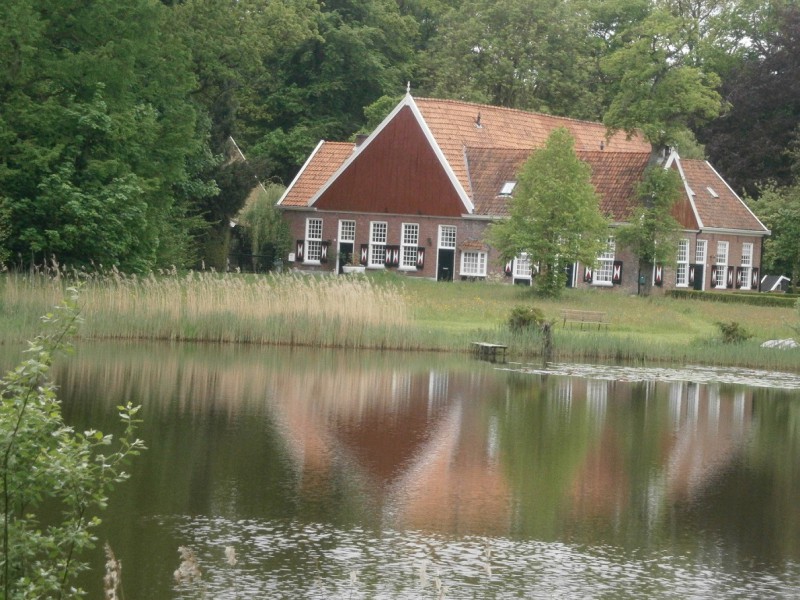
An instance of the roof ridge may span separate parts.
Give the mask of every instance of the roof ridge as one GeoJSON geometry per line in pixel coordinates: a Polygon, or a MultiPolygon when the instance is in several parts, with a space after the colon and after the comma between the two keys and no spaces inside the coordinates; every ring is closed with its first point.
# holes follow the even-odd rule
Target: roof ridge
{"type": "Polygon", "coordinates": [[[601,121],[594,121],[586,119],[581,119],[550,114],[538,111],[527,110],[523,109],[499,106],[483,103],[471,102],[452,99],[444,99],[425,97],[414,98],[415,102],[423,101],[439,103],[444,103],[456,105],[479,107],[495,110],[519,113],[526,115],[532,115],[585,124],[604,126],[601,121]]]}

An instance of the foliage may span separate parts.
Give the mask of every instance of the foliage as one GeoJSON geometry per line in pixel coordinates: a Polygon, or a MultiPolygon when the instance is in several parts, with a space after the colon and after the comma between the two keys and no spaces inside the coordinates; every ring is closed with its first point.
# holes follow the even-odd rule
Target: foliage
{"type": "Polygon", "coordinates": [[[675,142],[677,132],[692,124],[716,117],[724,107],[717,89],[721,81],[717,73],[703,68],[685,19],[664,7],[656,9],[647,17],[626,31],[624,45],[601,59],[603,71],[614,83],[613,98],[604,116],[604,121],[610,130],[623,130],[630,134],[640,129],[648,140],[657,147],[671,145],[675,142]]]}
{"type": "Polygon", "coordinates": [[[508,326],[511,331],[518,332],[529,329],[541,327],[546,321],[542,310],[538,308],[530,306],[515,306],[512,310],[508,318],[508,326]]]}
{"type": "Polygon", "coordinates": [[[726,344],[736,344],[741,343],[753,337],[751,333],[750,333],[736,321],[729,322],[717,322],[717,325],[722,335],[722,341],[726,344]]]}
{"type": "Polygon", "coordinates": [[[771,232],[764,243],[762,268],[767,272],[787,275],[794,286],[800,279],[800,182],[789,187],[778,189],[771,185],[763,188],[758,200],[749,202],[753,210],[771,232]]]}
{"type": "Polygon", "coordinates": [[[738,193],[757,198],[761,187],[771,182],[781,187],[791,184],[793,161],[787,150],[795,140],[800,120],[800,10],[796,3],[766,2],[760,4],[761,14],[757,11],[742,24],[755,23],[759,26],[755,31],[750,24],[742,29],[750,35],[752,52],[733,65],[722,83],[721,92],[730,104],[730,111],[699,129],[698,136],[705,145],[711,160],[738,193]]]}
{"type": "Polygon", "coordinates": [[[12,67],[0,72],[0,101],[3,106],[0,128],[0,184],[12,226],[7,248],[25,262],[43,262],[41,257],[56,254],[64,262],[116,264],[130,270],[144,271],[156,265],[162,240],[173,224],[177,185],[194,179],[186,160],[199,152],[205,142],[197,127],[198,115],[188,96],[196,81],[188,66],[188,55],[168,23],[166,7],[148,0],[102,1],[78,4],[64,0],[46,3],[23,0],[0,16],[2,63],[12,67]]]}
{"type": "Polygon", "coordinates": [[[239,224],[242,228],[244,244],[253,256],[255,272],[270,267],[271,263],[255,264],[255,261],[261,261],[264,256],[280,257],[285,255],[291,247],[292,242],[287,224],[275,206],[285,188],[277,184],[268,184],[264,187],[260,187],[252,196],[239,214],[239,224]]]}
{"type": "Polygon", "coordinates": [[[38,335],[29,345],[28,357],[1,380],[2,402],[0,413],[1,488],[4,511],[0,583],[4,598],[50,598],[79,596],[82,592],[74,587],[74,577],[88,566],[80,557],[96,540],[92,530],[101,522],[95,514],[106,506],[109,490],[127,478],[123,466],[144,447],[141,441],[133,438],[138,408],[129,405],[119,408],[124,431],[112,449],[113,436],[96,431],[77,432],[64,423],[55,387],[49,376],[54,353],[65,348],[67,338],[73,334],[79,319],[75,294],[71,299],[43,318],[50,332],[38,335]]]}
{"type": "Polygon", "coordinates": [[[700,291],[685,289],[673,289],[666,293],[673,298],[699,300],[706,302],[713,302],[731,304],[742,304],[754,306],[769,307],[788,307],[793,306],[796,300],[796,296],[786,294],[749,293],[722,292],[706,291],[700,291]]]}
{"type": "Polygon", "coordinates": [[[629,249],[638,257],[640,268],[656,263],[671,264],[676,260],[677,244],[681,226],[672,215],[671,211],[681,192],[681,181],[676,171],[662,168],[659,164],[649,167],[637,189],[637,196],[640,200],[627,222],[617,229],[616,238],[619,244],[629,249]]]}
{"type": "Polygon", "coordinates": [[[600,212],[598,197],[590,180],[590,167],[579,159],[573,150],[574,141],[567,130],[560,128],[551,133],[544,148],[534,152],[520,170],[514,196],[509,204],[510,219],[493,225],[488,230],[489,243],[499,250],[504,261],[527,252],[533,261],[538,261],[540,266],[535,282],[537,292],[547,296],[558,296],[566,283],[565,267],[577,261],[587,264],[592,264],[605,244],[608,233],[608,223],[600,212]]]}

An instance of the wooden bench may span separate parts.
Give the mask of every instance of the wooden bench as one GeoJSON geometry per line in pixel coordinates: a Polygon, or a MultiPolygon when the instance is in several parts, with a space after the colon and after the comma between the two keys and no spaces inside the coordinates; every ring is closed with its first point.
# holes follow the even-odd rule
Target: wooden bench
{"type": "Polygon", "coordinates": [[[608,327],[608,321],[606,313],[602,312],[594,311],[574,310],[566,309],[561,311],[564,327],[568,323],[579,323],[582,330],[584,323],[588,326],[592,326],[596,325],[598,329],[602,326],[608,327]]]}
{"type": "Polygon", "coordinates": [[[490,360],[494,362],[497,360],[498,353],[501,353],[503,362],[505,362],[507,347],[506,345],[497,344],[482,342],[472,342],[473,351],[478,358],[490,360]]]}

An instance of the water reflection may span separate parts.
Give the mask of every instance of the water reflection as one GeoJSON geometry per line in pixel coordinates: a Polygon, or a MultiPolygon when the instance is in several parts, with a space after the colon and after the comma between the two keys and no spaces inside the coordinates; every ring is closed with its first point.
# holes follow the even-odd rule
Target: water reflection
{"type": "Polygon", "coordinates": [[[212,597],[233,597],[234,580],[245,597],[435,597],[435,579],[449,588],[448,597],[551,597],[555,595],[684,597],[699,589],[714,595],[799,593],[800,529],[800,399],[797,392],[737,383],[730,375],[669,377],[611,376],[613,368],[562,366],[546,371],[521,367],[505,371],[457,357],[192,346],[85,346],[56,371],[68,420],[113,429],[112,407],[128,400],[143,404],[143,436],[151,449],[134,465],[133,476],[112,501],[104,532],[125,564],[127,596],[155,598],[192,597],[192,591],[172,587],[178,544],[193,545],[204,562],[212,597]],[[240,560],[236,575],[225,570],[223,546],[235,544],[240,560]]]}

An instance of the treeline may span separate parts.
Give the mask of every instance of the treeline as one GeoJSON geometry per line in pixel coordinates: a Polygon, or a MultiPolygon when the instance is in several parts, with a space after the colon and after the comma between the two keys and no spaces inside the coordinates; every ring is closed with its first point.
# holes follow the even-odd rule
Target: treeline
{"type": "Polygon", "coordinates": [[[286,185],[319,139],[341,140],[374,126],[411,83],[414,95],[454,98],[603,121],[612,129],[642,130],[653,143],[677,145],[684,156],[707,154],[738,191],[757,198],[768,181],[781,206],[795,181],[793,149],[800,117],[800,10],[789,0],[226,0],[13,0],[0,15],[0,228],[0,260],[24,268],[52,257],[74,265],[92,264],[143,272],[162,266],[225,266],[230,244],[230,220],[238,214],[256,181],[286,185]],[[249,162],[235,161],[234,138],[249,162]]]}

